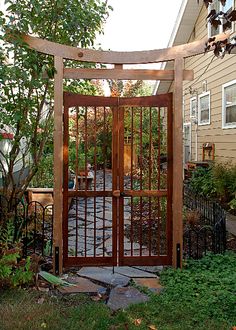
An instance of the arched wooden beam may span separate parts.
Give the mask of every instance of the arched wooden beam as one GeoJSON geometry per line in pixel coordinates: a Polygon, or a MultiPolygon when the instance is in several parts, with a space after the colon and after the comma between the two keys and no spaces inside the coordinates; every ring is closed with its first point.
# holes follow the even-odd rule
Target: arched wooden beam
{"type": "MultiPolygon", "coordinates": [[[[183,58],[203,53],[205,45],[208,39],[207,38],[187,44],[175,46],[174,47],[156,50],[126,52],[110,51],[104,51],[85,49],[68,46],[27,35],[23,35],[23,40],[32,48],[42,53],[56,56],[67,59],[78,60],[84,62],[89,62],[109,64],[140,64],[155,63],[173,60],[178,57],[183,58]]],[[[229,37],[229,33],[223,33],[216,36],[216,41],[223,40],[229,37]]]]}

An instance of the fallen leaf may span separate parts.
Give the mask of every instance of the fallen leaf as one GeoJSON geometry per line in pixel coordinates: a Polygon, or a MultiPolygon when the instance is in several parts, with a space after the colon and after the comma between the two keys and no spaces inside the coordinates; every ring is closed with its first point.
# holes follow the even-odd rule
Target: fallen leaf
{"type": "Polygon", "coordinates": [[[142,319],[135,319],[134,322],[135,326],[140,326],[142,321],[142,319]]]}
{"type": "Polygon", "coordinates": [[[46,300],[42,297],[38,299],[37,303],[40,304],[44,304],[42,303],[46,300]]]}
{"type": "Polygon", "coordinates": [[[96,302],[101,300],[102,299],[102,295],[100,294],[99,294],[95,296],[91,296],[91,299],[96,302]]]}
{"type": "Polygon", "coordinates": [[[157,327],[154,325],[150,325],[149,324],[148,329],[153,330],[157,330],[157,327]]]}
{"type": "Polygon", "coordinates": [[[42,287],[38,287],[38,290],[42,292],[49,292],[49,288],[42,287]]]}

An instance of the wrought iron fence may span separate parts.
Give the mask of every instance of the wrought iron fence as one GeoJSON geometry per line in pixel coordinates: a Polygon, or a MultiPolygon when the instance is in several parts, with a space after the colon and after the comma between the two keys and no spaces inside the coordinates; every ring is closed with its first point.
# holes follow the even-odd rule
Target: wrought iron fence
{"type": "Polygon", "coordinates": [[[185,222],[184,231],[184,256],[199,259],[208,252],[219,253],[223,253],[226,249],[226,214],[223,208],[216,201],[212,201],[195,194],[193,192],[188,186],[184,186],[184,205],[187,210],[196,211],[198,214],[198,221],[193,224],[185,222]]]}
{"type": "MultiPolygon", "coordinates": [[[[11,244],[19,242],[22,244],[24,257],[33,253],[38,253],[44,256],[52,256],[53,224],[53,205],[44,206],[40,203],[35,201],[28,203],[23,200],[14,200],[10,202],[4,196],[0,195],[0,242],[4,240],[11,244]]],[[[197,259],[200,258],[209,251],[216,253],[223,253],[226,249],[226,216],[225,212],[218,203],[214,201],[210,201],[195,194],[186,185],[184,188],[184,204],[187,210],[196,211],[199,213],[199,222],[194,225],[185,223],[184,230],[184,257],[189,257],[197,259]]]]}
{"type": "Polygon", "coordinates": [[[52,256],[53,214],[53,205],[43,206],[40,202],[34,201],[27,203],[24,199],[20,200],[15,199],[9,200],[0,194],[0,242],[6,242],[10,245],[17,243],[22,244],[23,257],[34,253],[38,253],[43,256],[52,256]]]}

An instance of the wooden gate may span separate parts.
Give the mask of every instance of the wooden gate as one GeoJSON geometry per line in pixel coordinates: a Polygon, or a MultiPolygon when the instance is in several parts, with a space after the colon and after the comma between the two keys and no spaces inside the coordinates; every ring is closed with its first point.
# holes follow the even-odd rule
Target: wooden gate
{"type": "Polygon", "coordinates": [[[163,265],[172,263],[172,149],[172,94],[134,98],[101,97],[64,93],[64,144],[63,153],[64,167],[63,190],[63,266],[94,265],[163,265]],[[124,142],[129,139],[131,154],[128,174],[124,170],[124,142]]]}

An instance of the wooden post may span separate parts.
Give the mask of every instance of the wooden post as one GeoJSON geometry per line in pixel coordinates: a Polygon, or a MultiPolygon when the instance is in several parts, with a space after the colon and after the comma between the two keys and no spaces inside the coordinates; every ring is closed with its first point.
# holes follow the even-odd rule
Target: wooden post
{"type": "Polygon", "coordinates": [[[173,259],[172,263],[174,267],[182,267],[183,234],[182,212],[183,198],[183,135],[182,131],[183,119],[182,111],[183,103],[183,70],[184,62],[183,58],[177,57],[174,63],[175,76],[174,83],[174,100],[173,123],[173,189],[173,259]]]}
{"type": "Polygon", "coordinates": [[[63,264],[62,263],[62,240],[63,236],[62,234],[63,196],[62,192],[63,180],[63,57],[55,56],[54,60],[54,64],[56,71],[54,78],[54,203],[53,244],[53,255],[54,253],[53,264],[54,274],[59,275],[62,271],[63,264]]]}

